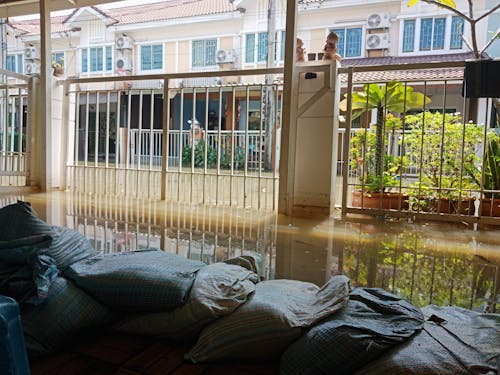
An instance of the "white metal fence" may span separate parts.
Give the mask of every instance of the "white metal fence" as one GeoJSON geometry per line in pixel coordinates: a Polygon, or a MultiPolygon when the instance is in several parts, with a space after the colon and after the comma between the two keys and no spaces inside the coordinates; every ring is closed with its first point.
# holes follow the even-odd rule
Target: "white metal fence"
{"type": "MultiPolygon", "coordinates": [[[[194,74],[125,77],[134,81],[131,89],[87,90],[96,82],[102,87],[112,81],[112,87],[124,87],[119,83],[124,77],[109,77],[97,79],[78,79],[66,81],[66,86],[75,115],[74,132],[70,132],[69,144],[73,145],[68,162],[68,185],[71,190],[76,191],[171,200],[196,204],[212,204],[272,210],[276,209],[282,96],[280,84],[264,78],[268,75],[281,72],[281,68],[244,71],[240,74],[254,77],[256,82],[268,81],[273,83],[215,85],[200,87],[169,87],[169,82],[192,82],[194,74]],[[155,82],[155,88],[143,88],[135,82],[155,82]],[[158,80],[164,81],[163,89],[158,89],[158,80]]],[[[228,72],[203,72],[208,80],[213,74],[222,75],[228,72]]]]}
{"type": "Polygon", "coordinates": [[[0,190],[8,188],[21,187],[29,185],[30,181],[30,152],[31,114],[33,110],[31,96],[33,92],[32,79],[31,77],[24,76],[5,70],[0,69],[0,77],[3,83],[0,83],[0,190]]]}

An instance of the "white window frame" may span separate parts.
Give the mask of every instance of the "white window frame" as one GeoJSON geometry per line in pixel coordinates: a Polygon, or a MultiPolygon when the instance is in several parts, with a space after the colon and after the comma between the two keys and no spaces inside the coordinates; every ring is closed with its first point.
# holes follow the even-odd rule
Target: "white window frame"
{"type": "Polygon", "coordinates": [[[149,43],[139,44],[138,47],[138,70],[141,72],[145,72],[149,74],[160,73],[164,72],[165,66],[166,65],[165,58],[165,44],[161,42],[157,42],[159,43],[149,43]],[[161,46],[162,50],[161,68],[153,69],[143,69],[142,66],[142,47],[146,47],[144,46],[161,46]]]}
{"type": "MultiPolygon", "coordinates": [[[[438,54],[451,54],[460,53],[468,51],[466,43],[464,42],[461,49],[450,49],[451,41],[452,15],[436,14],[438,15],[426,16],[422,15],[417,17],[408,17],[400,18],[399,39],[398,51],[401,56],[435,55],[438,54]],[[419,48],[420,44],[421,26],[421,20],[428,18],[446,18],[446,23],[444,39],[444,49],[433,49],[422,51],[419,48]],[[403,51],[404,20],[415,20],[415,34],[413,51],[407,52],[403,51]]],[[[467,21],[464,24],[464,33],[466,36],[469,32],[467,21]]]]}
{"type": "Polygon", "coordinates": [[[79,70],[80,74],[90,75],[97,74],[110,73],[114,73],[115,69],[114,46],[113,44],[103,44],[101,45],[90,45],[83,47],[79,47],[78,52],[78,58],[79,70]],[[96,70],[94,71],[90,70],[90,61],[91,63],[90,54],[90,49],[94,48],[101,48],[103,51],[103,70],[96,70]],[[111,69],[109,70],[107,69],[106,52],[106,47],[111,47],[111,69]],[[82,63],[83,61],[83,50],[87,50],[87,71],[84,72],[82,63]]]}

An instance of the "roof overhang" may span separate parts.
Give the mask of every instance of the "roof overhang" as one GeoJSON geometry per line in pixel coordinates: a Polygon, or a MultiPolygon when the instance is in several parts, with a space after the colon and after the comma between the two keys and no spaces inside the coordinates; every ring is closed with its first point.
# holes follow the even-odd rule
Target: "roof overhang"
{"type": "MultiPolygon", "coordinates": [[[[5,1],[0,1],[0,18],[6,18],[10,17],[37,14],[39,13],[39,0],[9,0],[5,1]]],[[[116,2],[116,0],[98,0],[100,1],[92,0],[50,0],[50,7],[51,11],[65,10],[107,3],[116,2]]]]}

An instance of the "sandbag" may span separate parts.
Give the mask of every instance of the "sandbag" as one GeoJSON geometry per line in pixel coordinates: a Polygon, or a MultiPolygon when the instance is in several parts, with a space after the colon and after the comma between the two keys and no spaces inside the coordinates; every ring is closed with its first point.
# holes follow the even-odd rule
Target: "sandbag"
{"type": "Polygon", "coordinates": [[[498,366],[500,362],[500,314],[485,314],[453,306],[439,307],[432,304],[422,309],[427,320],[424,325],[423,330],[407,342],[389,351],[360,370],[358,374],[391,373],[399,373],[420,375],[445,374],[461,375],[470,374],[497,374],[499,370],[498,366]]]}
{"type": "Polygon", "coordinates": [[[108,323],[113,317],[111,311],[76,286],[70,281],[62,277],[58,277],[50,288],[48,297],[45,302],[35,307],[28,306],[22,307],[21,314],[27,350],[30,357],[34,357],[53,352],[69,340],[75,340],[75,335],[82,332],[89,333],[91,329],[100,327],[108,323]]]}
{"type": "Polygon", "coordinates": [[[306,333],[291,345],[287,349],[281,358],[280,367],[280,373],[284,375],[341,374],[351,374],[357,369],[377,357],[384,351],[409,339],[413,334],[421,329],[424,319],[422,312],[416,307],[402,299],[381,289],[371,288],[357,288],[351,292],[347,306],[340,311],[315,325],[306,333]]]}
{"type": "Polygon", "coordinates": [[[255,291],[250,297],[247,302],[230,315],[219,319],[205,328],[201,333],[195,346],[186,354],[185,358],[194,362],[200,362],[224,359],[233,360],[243,359],[252,360],[264,360],[277,359],[290,343],[300,337],[304,328],[309,326],[342,308],[346,304],[349,291],[349,279],[344,276],[336,276],[329,280],[322,288],[310,283],[293,280],[270,280],[261,282],[255,286],[255,291]]]}
{"type": "Polygon", "coordinates": [[[49,224],[37,217],[30,204],[26,202],[19,201],[15,204],[9,205],[0,209],[0,227],[2,230],[0,233],[0,241],[10,241],[32,236],[37,236],[46,235],[51,237],[52,241],[48,251],[49,256],[54,259],[57,267],[62,270],[74,262],[94,256],[97,253],[85,236],[70,228],[54,226],[49,224]]]}
{"type": "Polygon", "coordinates": [[[146,249],[138,251],[110,254],[102,254],[73,264],[64,271],[64,276],[70,278],[80,287],[99,301],[112,309],[133,312],[159,312],[175,308],[185,303],[190,290],[195,279],[196,272],[207,264],[202,262],[188,259],[156,249],[146,249]]]}
{"type": "Polygon", "coordinates": [[[216,263],[204,267],[198,271],[187,302],[174,310],[128,317],[113,327],[118,331],[136,334],[143,334],[177,340],[188,341],[194,340],[202,329],[217,318],[227,315],[246,302],[249,295],[255,291],[255,284],[260,280],[257,274],[240,266],[221,263],[216,263]]]}

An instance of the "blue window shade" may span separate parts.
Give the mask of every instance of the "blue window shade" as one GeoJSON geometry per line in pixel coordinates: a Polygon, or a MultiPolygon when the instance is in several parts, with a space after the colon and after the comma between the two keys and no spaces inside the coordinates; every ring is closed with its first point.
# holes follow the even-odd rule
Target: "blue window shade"
{"type": "Polygon", "coordinates": [[[151,52],[152,46],[148,45],[149,46],[141,46],[141,70],[148,70],[152,69],[152,54],[151,52]]]}
{"type": "Polygon", "coordinates": [[[6,68],[7,70],[15,72],[16,70],[16,56],[14,55],[8,55],[7,57],[6,64],[6,68]]]}
{"type": "Polygon", "coordinates": [[[462,35],[464,31],[464,20],[461,18],[457,16],[453,16],[452,18],[451,33],[450,45],[450,49],[462,49],[463,45],[463,42],[462,35]]]}
{"type": "Polygon", "coordinates": [[[346,33],[346,29],[333,29],[329,31],[331,31],[335,32],[339,37],[339,39],[337,45],[337,52],[341,57],[345,56],[345,42],[346,38],[345,37],[346,33]]]}
{"type": "Polygon", "coordinates": [[[420,41],[420,45],[419,50],[424,51],[431,50],[432,42],[432,37],[433,21],[432,17],[427,19],[423,19],[421,20],[420,41]]]}
{"type": "Polygon", "coordinates": [[[86,49],[82,49],[81,53],[82,59],[81,68],[82,72],[88,72],[88,50],[86,49]]]}
{"type": "Polygon", "coordinates": [[[435,20],[434,18],[433,39],[433,49],[435,50],[440,49],[444,49],[445,29],[446,23],[446,19],[444,18],[436,18],[435,20]]]}
{"type": "Polygon", "coordinates": [[[103,71],[103,64],[104,60],[103,53],[103,48],[99,47],[92,47],[94,48],[90,48],[90,71],[93,72],[103,71]]]}
{"type": "Polygon", "coordinates": [[[405,52],[413,52],[414,50],[415,34],[415,20],[406,20],[404,21],[403,32],[403,42],[402,51],[405,52]]]}
{"type": "Polygon", "coordinates": [[[106,57],[106,70],[109,71],[113,70],[113,61],[112,54],[113,56],[113,51],[111,46],[107,46],[105,47],[106,57]]]}
{"type": "Polygon", "coordinates": [[[206,40],[196,40],[192,42],[192,67],[203,67],[212,66],[216,65],[216,59],[217,39],[208,39],[206,40]]]}
{"type": "Polygon", "coordinates": [[[266,61],[267,57],[267,51],[268,37],[267,32],[263,32],[258,34],[258,60],[259,62],[266,61]]]}
{"type": "Polygon", "coordinates": [[[255,34],[247,34],[246,36],[245,51],[245,62],[248,63],[254,63],[255,61],[255,34]]]}
{"type": "Polygon", "coordinates": [[[346,40],[345,57],[355,57],[361,55],[361,49],[362,29],[360,28],[354,28],[350,29],[347,29],[346,34],[346,40]]]}

